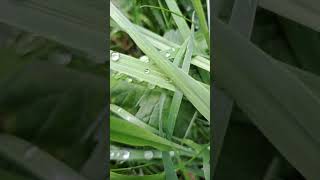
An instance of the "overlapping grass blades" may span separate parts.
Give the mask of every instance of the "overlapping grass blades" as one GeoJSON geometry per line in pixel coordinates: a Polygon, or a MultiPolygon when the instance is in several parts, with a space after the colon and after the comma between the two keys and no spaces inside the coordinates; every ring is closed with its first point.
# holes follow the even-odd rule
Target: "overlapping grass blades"
{"type": "Polygon", "coordinates": [[[111,18],[123,29],[124,29],[140,48],[147,56],[157,64],[160,69],[164,72],[173,80],[175,84],[184,94],[199,111],[207,120],[210,120],[210,96],[209,91],[205,87],[201,86],[199,82],[196,81],[187,74],[180,69],[174,66],[161,55],[153,46],[150,42],[141,36],[141,34],[137,33],[137,30],[127,18],[111,3],[110,4],[111,18]]]}
{"type": "Polygon", "coordinates": [[[293,72],[289,65],[281,65],[275,60],[256,47],[243,37],[229,28],[229,27],[217,19],[213,19],[214,24],[215,42],[215,55],[217,60],[215,63],[216,68],[215,75],[218,85],[223,88],[236,100],[239,105],[248,115],[253,122],[263,133],[269,140],[286,158],[296,169],[308,179],[315,180],[320,176],[319,172],[316,167],[320,167],[320,145],[319,147],[320,134],[317,129],[320,125],[319,118],[320,99],[314,88],[315,82],[314,78],[304,76],[303,81],[300,72],[293,72]],[[230,41],[234,41],[230,48],[230,41]]]}

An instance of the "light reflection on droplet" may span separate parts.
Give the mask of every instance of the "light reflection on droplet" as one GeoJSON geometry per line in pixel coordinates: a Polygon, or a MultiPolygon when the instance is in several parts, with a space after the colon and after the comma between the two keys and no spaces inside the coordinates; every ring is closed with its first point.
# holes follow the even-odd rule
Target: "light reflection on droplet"
{"type": "Polygon", "coordinates": [[[144,154],[144,158],[147,160],[151,160],[152,159],[154,155],[152,151],[145,151],[144,154]]]}
{"type": "Polygon", "coordinates": [[[117,52],[112,52],[111,55],[111,60],[116,62],[117,61],[120,59],[120,54],[117,52]]]}

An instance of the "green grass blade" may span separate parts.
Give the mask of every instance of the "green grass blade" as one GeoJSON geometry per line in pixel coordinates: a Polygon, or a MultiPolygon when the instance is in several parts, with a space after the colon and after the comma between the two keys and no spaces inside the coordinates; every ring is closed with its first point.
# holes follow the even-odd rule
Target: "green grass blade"
{"type": "Polygon", "coordinates": [[[165,180],[165,177],[163,173],[159,174],[152,175],[138,176],[132,176],[117,174],[119,173],[110,172],[110,179],[113,180],[165,180]]]}
{"type": "MultiPolygon", "coordinates": [[[[172,15],[174,20],[177,25],[183,39],[185,40],[189,37],[190,31],[189,27],[186,21],[182,18],[174,14],[172,15]]],[[[182,16],[183,16],[175,0],[165,0],[167,5],[170,10],[170,11],[174,12],[179,15],[182,16]]]]}
{"type": "Polygon", "coordinates": [[[110,104],[110,108],[111,112],[115,113],[116,114],[125,120],[134,124],[151,132],[155,134],[159,134],[159,131],[156,129],[150,126],[137,118],[133,115],[128,112],[122,108],[114,104],[110,104]]]}
{"type": "Polygon", "coordinates": [[[10,135],[0,135],[0,155],[9,161],[10,161],[20,167],[24,170],[30,173],[34,176],[40,180],[52,180],[52,177],[56,177],[58,174],[60,180],[88,180],[76,172],[72,169],[56,159],[47,153],[41,150],[37,147],[23,140],[10,135]]]}
{"type": "Polygon", "coordinates": [[[210,43],[208,27],[204,11],[202,5],[201,0],[191,0],[191,1],[196,12],[199,19],[199,21],[200,29],[205,38],[206,41],[209,48],[210,50],[210,43]]]}
{"type": "Polygon", "coordinates": [[[160,54],[158,52],[150,43],[150,42],[145,39],[137,30],[132,24],[111,2],[110,4],[111,18],[123,29],[125,29],[128,34],[146,55],[150,57],[150,59],[154,60],[158,67],[170,77],[178,87],[190,101],[207,120],[210,120],[210,94],[209,90],[204,87],[200,85],[200,83],[191,78],[189,75],[173,65],[160,54]]]}
{"type": "Polygon", "coordinates": [[[169,152],[162,152],[162,154],[164,166],[166,179],[171,180],[178,180],[177,174],[176,173],[175,168],[170,156],[169,152]]]}
{"type": "MultiPolygon", "coordinates": [[[[175,85],[171,82],[170,78],[165,74],[157,67],[154,64],[142,62],[141,60],[119,53],[119,59],[117,62],[111,61],[110,65],[110,69],[127,75],[131,77],[135,78],[140,81],[144,81],[149,83],[160,87],[171,91],[175,91],[176,89],[175,85]]],[[[207,84],[197,81],[207,89],[209,89],[209,87],[207,84]]],[[[110,51],[110,53],[118,53],[114,51],[110,51]]]]}
{"type": "Polygon", "coordinates": [[[151,132],[129,122],[119,119],[115,117],[111,116],[110,119],[110,137],[111,141],[122,143],[135,146],[150,146],[160,150],[165,151],[175,150],[175,149],[187,152],[192,153],[192,151],[188,150],[184,147],[174,143],[154,134],[151,132]]]}
{"type": "MultiPolygon", "coordinates": [[[[173,134],[174,128],[175,127],[176,119],[178,115],[181,103],[182,102],[183,94],[181,91],[177,90],[176,90],[174,94],[170,108],[170,109],[167,122],[167,127],[166,127],[169,139],[173,134]]],[[[186,48],[185,51],[186,51],[183,62],[182,66],[182,70],[187,73],[189,72],[191,59],[192,57],[193,50],[194,30],[194,25],[192,25],[192,28],[187,47],[184,48],[186,48]]],[[[178,58],[175,58],[175,61],[180,61],[180,57],[176,57],[178,58]]]]}

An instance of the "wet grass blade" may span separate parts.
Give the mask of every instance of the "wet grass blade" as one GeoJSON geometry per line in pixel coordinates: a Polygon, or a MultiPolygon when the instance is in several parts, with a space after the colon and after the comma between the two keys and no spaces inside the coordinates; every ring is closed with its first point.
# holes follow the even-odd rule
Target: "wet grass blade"
{"type": "Polygon", "coordinates": [[[111,14],[110,12],[111,17],[121,28],[126,30],[129,35],[143,52],[158,65],[158,67],[170,77],[176,85],[184,94],[190,101],[207,120],[210,120],[210,95],[209,90],[204,87],[200,85],[200,83],[191,78],[189,75],[178,68],[174,66],[167,60],[151,45],[149,41],[145,40],[140,34],[137,30],[127,18],[110,2],[111,14]]]}
{"type": "MultiPolygon", "coordinates": [[[[200,29],[205,38],[207,45],[209,48],[210,50],[210,44],[209,35],[208,26],[205,15],[202,5],[201,0],[194,0],[190,1],[192,2],[194,8],[199,19],[199,21],[200,29]]],[[[208,6],[207,8],[209,8],[208,6]]]]}
{"type": "Polygon", "coordinates": [[[187,152],[192,153],[192,151],[188,150],[184,147],[167,140],[148,131],[144,129],[129,122],[119,119],[115,117],[111,116],[110,119],[110,137],[111,141],[137,146],[150,146],[163,151],[178,150],[184,151],[187,152]]]}
{"type": "Polygon", "coordinates": [[[189,37],[190,31],[190,29],[186,21],[182,18],[180,16],[183,16],[175,0],[165,0],[167,5],[170,10],[170,11],[175,12],[175,13],[181,15],[179,16],[178,16],[174,14],[172,14],[172,16],[174,20],[177,25],[183,39],[185,40],[189,37]]]}

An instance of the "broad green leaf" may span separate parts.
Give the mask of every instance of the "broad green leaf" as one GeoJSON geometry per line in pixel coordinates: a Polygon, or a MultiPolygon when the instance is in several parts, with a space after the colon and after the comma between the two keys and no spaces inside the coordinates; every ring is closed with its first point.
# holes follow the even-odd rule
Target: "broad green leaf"
{"type": "Polygon", "coordinates": [[[147,40],[138,33],[136,28],[132,24],[111,2],[110,4],[111,12],[110,14],[112,19],[117,22],[120,27],[125,30],[129,35],[146,55],[150,57],[158,66],[161,70],[167,74],[174,82],[177,86],[198,110],[207,120],[210,120],[210,95],[209,91],[198,82],[193,79],[186,73],[174,66],[160,54],[158,52],[147,40]]]}

